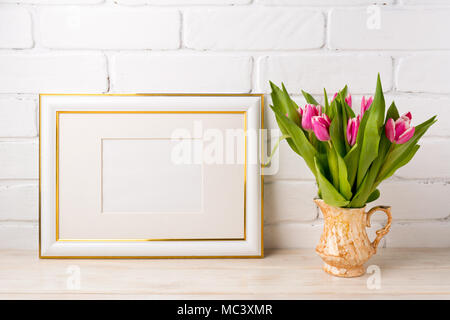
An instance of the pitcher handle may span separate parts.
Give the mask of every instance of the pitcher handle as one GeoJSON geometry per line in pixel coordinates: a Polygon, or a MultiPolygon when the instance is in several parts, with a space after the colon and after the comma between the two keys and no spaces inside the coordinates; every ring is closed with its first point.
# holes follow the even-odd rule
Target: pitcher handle
{"type": "Polygon", "coordinates": [[[375,250],[376,252],[379,243],[383,237],[385,235],[389,232],[392,221],[391,211],[391,207],[387,206],[376,206],[374,207],[368,211],[366,219],[366,226],[369,227],[371,226],[370,221],[371,215],[377,211],[382,211],[386,214],[388,219],[386,224],[384,228],[381,229],[376,231],[377,236],[376,236],[375,240],[371,243],[372,246],[375,250]]]}

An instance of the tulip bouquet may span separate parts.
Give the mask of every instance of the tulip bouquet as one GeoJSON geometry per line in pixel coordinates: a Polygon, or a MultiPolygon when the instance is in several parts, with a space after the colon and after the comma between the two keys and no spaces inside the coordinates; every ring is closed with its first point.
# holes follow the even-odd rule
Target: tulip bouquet
{"type": "Polygon", "coordinates": [[[336,207],[359,208],[379,197],[380,193],[377,187],[384,180],[393,175],[396,170],[408,163],[419,149],[418,141],[436,120],[436,116],[414,127],[411,123],[412,117],[410,112],[400,116],[394,101],[385,114],[385,102],[379,74],[378,76],[375,96],[367,99],[363,97],[359,116],[352,109],[352,96],[347,94],[347,86],[335,94],[330,102],[324,88],[324,106],[320,105],[309,93],[301,91],[307,103],[304,108],[299,108],[289,95],[284,85],[280,88],[271,82],[272,109],[282,134],[279,141],[285,139],[294,152],[303,158],[315,177],[319,189],[318,196],[328,204],[336,207]]]}

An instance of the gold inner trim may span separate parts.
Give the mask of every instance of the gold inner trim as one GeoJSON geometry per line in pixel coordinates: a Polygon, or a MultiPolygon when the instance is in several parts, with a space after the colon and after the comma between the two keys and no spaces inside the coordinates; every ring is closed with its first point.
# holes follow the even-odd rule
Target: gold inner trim
{"type": "Polygon", "coordinates": [[[246,193],[247,163],[247,111],[56,111],[56,241],[67,242],[138,242],[161,241],[241,241],[246,240],[246,193]],[[245,154],[244,159],[244,211],[243,228],[244,238],[171,238],[125,239],[61,239],[59,236],[59,146],[60,114],[244,114],[244,148],[245,154]]]}
{"type": "MultiPolygon", "coordinates": [[[[41,100],[42,96],[183,96],[232,97],[259,97],[261,100],[261,129],[264,129],[264,94],[183,94],[172,93],[168,94],[162,93],[154,93],[150,94],[146,93],[130,94],[54,94],[49,93],[45,94],[39,94],[39,258],[44,259],[180,259],[197,259],[238,258],[264,258],[264,197],[264,184],[263,165],[260,166],[261,172],[261,231],[261,238],[260,242],[261,248],[261,255],[233,256],[43,256],[41,253],[41,211],[41,150],[41,100]]],[[[264,151],[262,141],[261,144],[261,159],[264,159],[264,151]]],[[[246,238],[246,217],[244,217],[244,234],[246,238]]],[[[244,194],[244,211],[246,208],[246,191],[244,194]]],[[[244,110],[245,124],[245,131],[247,130],[246,113],[244,110]]],[[[247,152],[246,148],[247,136],[245,139],[245,157],[247,157],[247,152]]],[[[188,241],[194,241],[197,239],[188,239],[188,241]]],[[[246,164],[245,166],[245,178],[246,180],[246,164]]],[[[246,189],[246,181],[245,181],[244,192],[246,189]]],[[[62,113],[71,111],[59,111],[62,113]]],[[[58,130],[58,120],[56,124],[58,130]]],[[[59,221],[57,219],[57,228],[59,221]]],[[[58,133],[56,137],[58,141],[58,133]]],[[[58,230],[57,237],[59,232],[58,230]]],[[[58,193],[58,185],[57,190],[58,193]]]]}

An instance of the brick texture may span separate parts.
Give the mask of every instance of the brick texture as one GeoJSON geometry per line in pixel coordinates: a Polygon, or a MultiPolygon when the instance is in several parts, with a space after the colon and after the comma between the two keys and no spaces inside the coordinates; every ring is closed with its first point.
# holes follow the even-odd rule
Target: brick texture
{"type": "MultiPolygon", "coordinates": [[[[447,34],[450,27],[450,4],[447,0],[126,0],[0,0],[0,249],[37,249],[38,179],[38,93],[266,93],[265,124],[268,129],[278,129],[271,108],[269,80],[279,84],[283,81],[298,105],[305,105],[300,89],[308,91],[321,103],[324,86],[330,95],[347,84],[353,97],[353,108],[358,112],[362,96],[374,95],[377,73],[381,74],[387,105],[394,99],[401,113],[412,111],[414,126],[437,114],[438,120],[421,142],[421,148],[413,160],[380,186],[381,198],[368,206],[383,204],[392,206],[394,221],[391,231],[381,245],[391,247],[450,247],[450,227],[447,200],[450,195],[450,96],[450,45],[447,34]]],[[[317,191],[314,178],[304,161],[283,141],[272,167],[265,170],[265,243],[268,248],[315,247],[323,229],[323,218],[312,201],[317,191]]],[[[375,230],[384,224],[385,216],[377,214],[369,234],[373,238],[375,230]]],[[[272,147],[276,136],[268,136],[272,147]]]]}

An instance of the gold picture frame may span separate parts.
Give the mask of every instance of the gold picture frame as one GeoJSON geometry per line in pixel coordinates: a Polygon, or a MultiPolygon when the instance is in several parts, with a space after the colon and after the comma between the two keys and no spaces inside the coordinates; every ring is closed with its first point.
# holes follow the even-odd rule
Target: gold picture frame
{"type": "MultiPolygon", "coordinates": [[[[264,258],[264,232],[263,228],[264,214],[264,181],[263,168],[261,165],[261,241],[261,255],[211,255],[202,256],[198,255],[188,256],[127,256],[56,256],[42,255],[41,247],[42,237],[41,197],[42,192],[41,179],[42,156],[41,143],[41,134],[39,134],[39,258],[44,259],[187,259],[194,258],[204,259],[231,258],[264,258]]],[[[111,241],[115,242],[158,241],[229,241],[246,240],[246,189],[244,186],[244,238],[230,239],[218,239],[214,238],[210,239],[59,239],[58,211],[58,185],[59,181],[58,162],[58,144],[59,114],[62,113],[174,113],[174,111],[57,111],[56,114],[56,181],[56,239],[57,242],[107,242],[111,241]]],[[[153,93],[143,94],[39,94],[39,132],[42,132],[41,120],[42,108],[42,98],[48,96],[121,96],[125,97],[136,96],[171,97],[254,97],[260,98],[260,116],[261,120],[260,127],[264,128],[264,94],[258,94],[176,94],[153,93]]],[[[247,112],[243,111],[175,111],[178,113],[244,113],[244,124],[245,132],[247,129],[247,112]]],[[[247,176],[246,168],[247,166],[247,136],[245,139],[245,164],[244,185],[245,187],[247,176]]],[[[261,159],[264,159],[264,150],[262,142],[261,145],[261,159]]]]}

